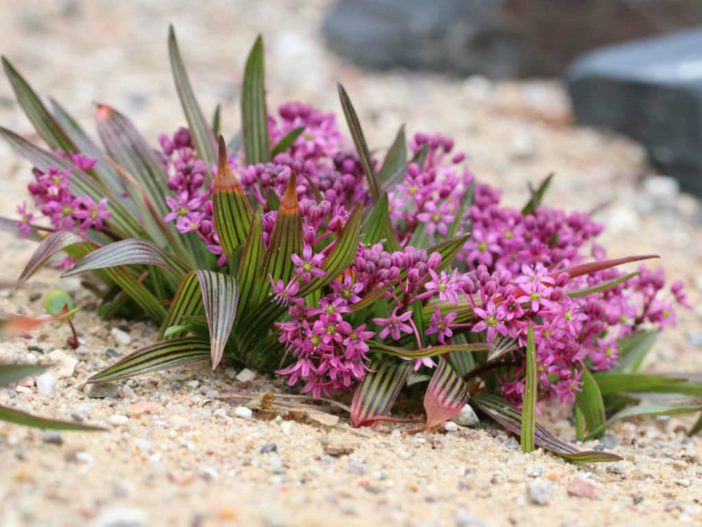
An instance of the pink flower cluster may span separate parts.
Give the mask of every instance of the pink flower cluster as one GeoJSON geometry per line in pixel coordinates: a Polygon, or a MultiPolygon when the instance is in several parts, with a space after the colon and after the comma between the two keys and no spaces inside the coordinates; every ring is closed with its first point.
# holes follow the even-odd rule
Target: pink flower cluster
{"type": "MultiPolygon", "coordinates": [[[[81,234],[89,229],[102,230],[104,226],[104,221],[112,215],[107,208],[107,198],[102,198],[97,204],[90,196],[74,196],[69,187],[72,170],[66,169],[62,170],[56,167],[49,167],[48,171],[42,171],[37,168],[33,168],[34,181],[28,185],[28,189],[34,200],[34,204],[39,210],[44,218],[48,218],[52,226],[57,230],[73,231],[81,234]]],[[[23,235],[29,234],[32,222],[36,219],[34,214],[28,210],[26,203],[22,203],[17,210],[20,217],[18,224],[23,235]]],[[[76,154],[71,154],[68,158],[78,170],[90,171],[96,163],[96,159],[92,159],[76,154]]],[[[61,157],[66,158],[66,153],[58,152],[61,157]]]]}

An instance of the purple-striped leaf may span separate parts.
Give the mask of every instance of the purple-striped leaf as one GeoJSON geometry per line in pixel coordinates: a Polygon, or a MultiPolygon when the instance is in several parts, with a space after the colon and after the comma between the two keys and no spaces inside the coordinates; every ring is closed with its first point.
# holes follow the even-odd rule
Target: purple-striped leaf
{"type": "Polygon", "coordinates": [[[425,393],[424,404],[426,415],[426,427],[431,428],[439,425],[457,415],[466,403],[469,397],[469,386],[445,359],[440,357],[438,366],[435,370],[425,393]]]}
{"type": "Polygon", "coordinates": [[[74,245],[80,245],[85,252],[90,252],[96,249],[95,244],[86,240],[78,235],[71,232],[63,231],[59,231],[51,234],[44,239],[35,250],[18,279],[19,283],[25,282],[53,256],[63,250],[74,245]]]}
{"type": "Polygon", "coordinates": [[[245,66],[241,97],[242,127],[246,164],[264,163],[270,160],[270,149],[268,131],[268,116],[266,108],[264,54],[262,38],[259,34],[248,56],[245,66]]]}
{"type": "Polygon", "coordinates": [[[159,342],[137,350],[124,357],[112,365],[89,378],[87,383],[94,383],[118,380],[146,373],[189,364],[206,361],[210,358],[210,345],[207,340],[196,338],[182,338],[159,342]]]}
{"type": "Polygon", "coordinates": [[[368,344],[371,350],[380,352],[405,359],[418,359],[438,356],[451,352],[477,352],[488,351],[491,344],[478,342],[479,343],[449,344],[432,346],[421,350],[410,350],[403,348],[391,346],[375,341],[369,341],[368,344]]]}
{"type": "Polygon", "coordinates": [[[531,453],[534,449],[534,440],[536,421],[536,405],[538,390],[538,385],[536,353],[533,326],[529,322],[525,358],[526,362],[525,369],[525,388],[522,407],[521,417],[520,440],[522,451],[526,453],[531,453]]]}
{"type": "Polygon", "coordinates": [[[411,362],[396,363],[393,359],[377,359],[371,362],[369,371],[355,390],[351,407],[350,418],[353,428],[372,424],[382,418],[389,416],[391,409],[407,379],[411,370],[411,362]]]}
{"type": "Polygon", "coordinates": [[[292,254],[302,255],[303,244],[302,239],[302,220],[300,215],[298,199],[296,189],[296,173],[292,172],[286,191],[279,206],[275,223],[269,241],[265,257],[263,279],[267,280],[270,275],[274,281],[282,280],[286,284],[293,275],[294,267],[291,258],[292,254]]]}
{"type": "MultiPolygon", "coordinates": [[[[613,453],[598,451],[580,451],[552,434],[541,425],[536,424],[535,428],[534,439],[536,445],[573,462],[608,462],[622,460],[621,456],[613,453]]],[[[471,400],[484,412],[506,429],[517,436],[521,436],[521,415],[519,411],[500,397],[493,395],[474,395],[471,400]]]]}
{"type": "Polygon", "coordinates": [[[16,218],[9,218],[4,216],[0,216],[0,231],[8,233],[18,237],[28,239],[28,240],[40,242],[50,234],[56,231],[54,229],[30,224],[30,228],[29,233],[25,234],[20,227],[16,218]]]}

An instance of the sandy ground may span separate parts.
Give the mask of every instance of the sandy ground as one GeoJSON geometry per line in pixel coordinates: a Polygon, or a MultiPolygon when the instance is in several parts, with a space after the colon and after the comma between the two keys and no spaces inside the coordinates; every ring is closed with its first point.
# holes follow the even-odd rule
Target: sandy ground
{"type": "MultiPolygon", "coordinates": [[[[334,427],[281,417],[271,420],[236,417],[233,406],[216,398],[233,389],[271,389],[265,378],[241,383],[232,369],[210,374],[205,369],[156,374],[121,383],[102,394],[80,387],[85,378],[119,356],[154,339],[154,328],[147,324],[102,323],[94,314],[94,301],[71,280],[59,285],[73,291],[82,310],[75,319],[84,346],[76,352],[67,347],[68,328],[59,326],[2,344],[0,359],[58,363],[56,395],[40,396],[31,380],[16,388],[0,390],[0,402],[56,417],[72,417],[108,426],[109,432],[55,435],[0,423],[0,526],[91,525],[117,527],[149,525],[399,525],[403,526],[484,525],[702,525],[702,440],[685,438],[684,427],[691,419],[650,419],[618,425],[605,439],[606,446],[625,458],[616,465],[572,465],[545,453],[521,454],[516,441],[491,425],[411,436],[350,429],[344,418],[334,427]],[[118,345],[110,331],[119,325],[128,332],[130,343],[118,345]],[[535,504],[529,495],[540,491],[545,505],[535,504]]],[[[661,338],[646,367],[676,371],[702,371],[701,296],[702,214],[698,200],[669,190],[666,181],[649,177],[640,148],[621,138],[569,126],[568,108],[559,85],[536,82],[493,85],[481,79],[457,79],[401,73],[369,74],[342,63],[325,50],[317,29],[326,1],[228,2],[126,2],[91,1],[32,2],[0,1],[0,49],[42,94],[57,98],[85,123],[91,123],[92,102],[108,102],[131,116],[151,139],[182,124],[168,66],[165,39],[168,22],[174,22],[200,101],[208,113],[222,100],[224,129],[234,132],[238,122],[238,89],[245,54],[258,31],[266,36],[269,100],[301,99],[338,112],[335,81],[343,81],[356,105],[372,146],[387,147],[400,123],[408,123],[409,130],[440,131],[454,136],[459,147],[466,150],[477,177],[504,188],[507,202],[522,203],[527,183],[554,171],[557,175],[548,202],[585,210],[607,203],[598,218],[610,225],[605,241],[613,256],[656,252],[670,276],[683,277],[696,310],[679,314],[679,327],[661,338]]],[[[29,178],[28,166],[0,142],[1,213],[11,216],[29,178]]],[[[0,308],[7,312],[41,313],[41,294],[57,286],[56,274],[44,270],[23,291],[0,290],[0,308]]],[[[0,278],[16,277],[33,246],[1,235],[0,278]]],[[[0,81],[0,124],[29,135],[30,127],[14,103],[8,83],[0,81]]],[[[565,419],[550,417],[543,422],[570,440],[575,432],[565,419]]]]}

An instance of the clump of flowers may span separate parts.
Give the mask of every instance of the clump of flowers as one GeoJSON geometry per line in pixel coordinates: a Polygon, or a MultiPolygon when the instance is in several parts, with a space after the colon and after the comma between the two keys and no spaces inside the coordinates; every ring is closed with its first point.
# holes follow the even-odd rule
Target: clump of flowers
{"type": "MultiPolygon", "coordinates": [[[[19,209],[18,231],[26,237],[45,238],[22,280],[58,250],[68,249],[78,262],[65,273],[93,272],[102,316],[146,315],[160,325],[160,340],[93,376],[92,381],[111,380],[154,369],[209,359],[215,367],[223,358],[283,377],[314,397],[339,397],[353,390],[352,422],[359,425],[385,418],[410,375],[414,384],[426,383],[427,427],[452,417],[469,399],[509,429],[511,404],[528,412],[536,400],[575,403],[577,419],[585,415],[589,432],[596,433],[603,424],[593,419],[591,378],[626,363],[632,375],[646,352],[632,351],[645,336],[675,323],[675,304],[688,307],[680,281],[667,288],[662,272],[643,267],[627,275],[616,266],[648,256],[610,260],[596,240],[605,228],[587,215],[542,205],[549,178],[533,192],[522,210],[501,205],[499,190],[478,182],[449,137],[418,133],[407,143],[402,129],[385,156],[371,155],[347,93],[340,87],[341,102],[352,136],[341,133],[334,115],[297,102],[283,104],[274,116],[267,112],[262,72],[262,42],[256,42],[247,62],[242,100],[242,134],[228,146],[216,127],[206,121],[191,91],[173,33],[169,42],[174,75],[188,125],[158,138],[159,149],[152,148],[125,116],[102,104],[95,117],[106,152],[104,164],[80,152],[87,139],[59,106],[54,117],[37,100],[27,111],[32,121],[52,119],[46,152],[5,131],[4,136],[36,165],[29,189],[38,212],[51,226],[39,226],[25,203],[19,209]]],[[[8,72],[16,90],[24,90],[25,82],[11,68],[8,72]]]]}

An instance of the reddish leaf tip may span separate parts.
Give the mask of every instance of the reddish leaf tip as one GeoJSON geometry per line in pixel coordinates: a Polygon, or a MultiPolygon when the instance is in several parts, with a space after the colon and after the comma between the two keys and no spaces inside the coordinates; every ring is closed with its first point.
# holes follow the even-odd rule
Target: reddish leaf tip
{"type": "Polygon", "coordinates": [[[114,109],[110,106],[105,104],[98,104],[95,114],[96,121],[102,121],[107,120],[111,115],[114,109]]]}
{"type": "Polygon", "coordinates": [[[280,204],[279,212],[286,213],[297,213],[299,205],[296,188],[296,181],[297,177],[295,171],[292,171],[285,193],[280,204]]]}
{"type": "Polygon", "coordinates": [[[220,135],[218,139],[218,167],[217,174],[214,181],[214,188],[215,192],[223,192],[232,191],[243,194],[243,190],[238,180],[232,170],[228,160],[226,145],[223,137],[220,135]]]}

